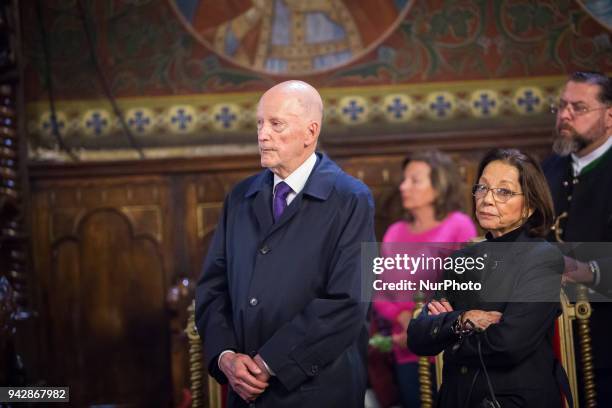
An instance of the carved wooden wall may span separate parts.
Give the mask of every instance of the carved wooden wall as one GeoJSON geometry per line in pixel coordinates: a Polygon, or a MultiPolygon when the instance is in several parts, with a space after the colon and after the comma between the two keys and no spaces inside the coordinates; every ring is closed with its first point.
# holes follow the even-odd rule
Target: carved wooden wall
{"type": "MultiPolygon", "coordinates": [[[[125,404],[129,406],[178,406],[184,399],[183,390],[188,388],[187,340],[182,330],[185,322],[185,306],[189,300],[226,194],[236,182],[259,170],[258,156],[231,157],[112,163],[90,163],[63,165],[31,165],[32,217],[36,295],[35,304],[43,322],[39,339],[43,360],[40,376],[50,384],[71,386],[71,399],[76,407],[93,404],[125,404]]],[[[402,176],[400,166],[405,153],[417,147],[444,147],[432,142],[428,144],[405,142],[396,144],[393,150],[387,145],[357,146],[346,146],[350,153],[342,152],[342,146],[326,146],[329,153],[346,171],[362,179],[372,190],[377,203],[376,227],[379,240],[388,225],[402,216],[397,188],[402,176]]],[[[477,160],[485,150],[496,145],[516,145],[521,139],[506,136],[502,139],[492,138],[472,148],[469,141],[449,149],[460,165],[466,181],[472,182],[477,160]]],[[[548,150],[548,132],[541,132],[534,138],[525,138],[523,147],[542,155],[548,150]]]]}
{"type": "Polygon", "coordinates": [[[71,385],[71,400],[79,403],[96,404],[126,402],[168,402],[171,395],[168,320],[164,302],[170,270],[174,268],[171,253],[172,233],[168,217],[171,207],[167,180],[155,177],[134,179],[69,180],[60,182],[36,182],[33,187],[35,257],[39,295],[39,308],[44,326],[43,345],[49,369],[48,377],[49,383],[71,385]]]}
{"type": "Polygon", "coordinates": [[[257,170],[257,158],[241,158],[227,166],[227,160],[196,162],[161,162],[32,166],[32,216],[37,307],[42,324],[39,345],[43,357],[41,377],[51,384],[71,386],[71,399],[77,407],[92,404],[126,404],[130,406],[167,406],[180,404],[184,399],[183,390],[188,388],[188,366],[187,345],[184,333],[185,304],[192,295],[190,283],[196,280],[225,195],[236,182],[257,170]],[[196,171],[186,168],[185,164],[199,166],[196,171]]]}

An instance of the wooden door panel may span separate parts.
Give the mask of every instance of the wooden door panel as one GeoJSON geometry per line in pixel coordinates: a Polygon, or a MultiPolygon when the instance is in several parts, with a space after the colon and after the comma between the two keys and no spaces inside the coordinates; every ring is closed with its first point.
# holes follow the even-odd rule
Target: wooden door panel
{"type": "Polygon", "coordinates": [[[60,239],[54,247],[52,266],[52,285],[49,296],[54,298],[51,304],[52,327],[54,367],[62,368],[58,380],[61,384],[66,380],[73,391],[72,400],[78,403],[161,403],[170,397],[167,321],[164,302],[165,292],[164,273],[158,246],[152,238],[134,235],[134,227],[125,215],[111,208],[91,211],[79,223],[76,236],[60,239]]]}

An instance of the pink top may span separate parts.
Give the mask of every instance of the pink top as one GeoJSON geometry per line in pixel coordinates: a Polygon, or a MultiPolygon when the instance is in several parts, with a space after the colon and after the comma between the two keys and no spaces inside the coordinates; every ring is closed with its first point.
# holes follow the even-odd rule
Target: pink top
{"type": "MultiPolygon", "coordinates": [[[[477,232],[475,226],[470,217],[463,213],[455,211],[451,213],[437,226],[429,230],[419,233],[414,233],[410,231],[407,221],[398,221],[391,225],[387,230],[383,238],[383,243],[392,242],[415,243],[438,242],[466,242],[477,236],[477,232]]],[[[402,311],[411,311],[415,308],[415,303],[411,301],[390,302],[388,301],[374,301],[374,307],[377,313],[392,324],[392,334],[400,333],[404,330],[397,320],[397,318],[402,311]]],[[[393,348],[395,360],[400,364],[418,361],[419,357],[406,348],[401,348],[394,345],[393,348]]]]}

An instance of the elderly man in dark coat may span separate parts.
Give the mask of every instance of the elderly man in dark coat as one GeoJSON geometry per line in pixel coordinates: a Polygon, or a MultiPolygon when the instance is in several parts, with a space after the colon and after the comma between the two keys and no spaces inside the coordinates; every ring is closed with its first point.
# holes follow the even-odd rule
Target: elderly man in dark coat
{"type": "Polygon", "coordinates": [[[210,373],[220,382],[230,383],[229,406],[288,407],[363,407],[366,384],[365,358],[367,343],[367,327],[366,320],[370,291],[362,284],[361,242],[375,241],[373,225],[374,208],[371,193],[364,184],[346,174],[326,156],[315,152],[322,121],[322,99],[314,88],[302,81],[288,81],[275,86],[263,94],[257,109],[258,140],[263,171],[241,182],[229,193],[196,289],[196,324],[204,343],[206,363],[210,373]]]}

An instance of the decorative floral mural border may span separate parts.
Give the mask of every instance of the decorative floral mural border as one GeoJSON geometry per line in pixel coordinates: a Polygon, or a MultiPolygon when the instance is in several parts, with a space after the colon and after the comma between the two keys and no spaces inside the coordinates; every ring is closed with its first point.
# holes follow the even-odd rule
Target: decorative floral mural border
{"type": "MultiPolygon", "coordinates": [[[[372,121],[384,131],[384,125],[424,121],[437,122],[462,118],[485,119],[514,116],[530,116],[546,113],[550,104],[554,100],[566,77],[519,78],[504,80],[467,81],[452,83],[430,83],[409,85],[320,89],[325,102],[324,126],[332,130],[336,127],[358,127],[372,121]]],[[[233,94],[208,94],[174,97],[122,98],[119,103],[126,121],[132,132],[146,142],[146,136],[161,132],[168,136],[168,145],[172,144],[171,137],[179,138],[183,135],[214,134],[226,135],[230,143],[232,134],[254,131],[256,108],[260,93],[237,93],[233,94]]],[[[61,133],[69,137],[84,138],[104,138],[121,131],[119,122],[107,102],[98,100],[58,101],[56,109],[58,126],[61,133]]],[[[28,104],[28,131],[44,140],[51,137],[50,111],[44,102],[28,104]]]]}

